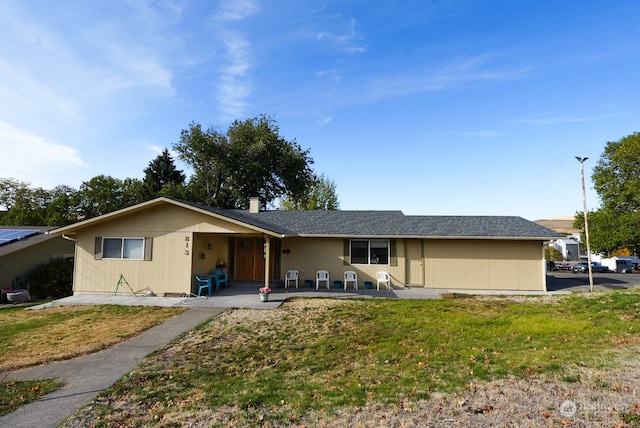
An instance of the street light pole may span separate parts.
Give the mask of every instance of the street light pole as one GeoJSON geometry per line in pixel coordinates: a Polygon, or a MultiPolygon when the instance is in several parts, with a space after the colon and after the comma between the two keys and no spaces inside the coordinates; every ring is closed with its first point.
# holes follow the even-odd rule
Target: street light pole
{"type": "Polygon", "coordinates": [[[592,267],[590,246],[588,225],[587,206],[586,191],[584,173],[584,163],[589,157],[575,157],[580,162],[581,166],[582,194],[583,192],[584,217],[585,231],[586,247],[588,263],[589,283],[590,287],[589,288],[590,292],[593,292],[593,276],[592,267]]]}

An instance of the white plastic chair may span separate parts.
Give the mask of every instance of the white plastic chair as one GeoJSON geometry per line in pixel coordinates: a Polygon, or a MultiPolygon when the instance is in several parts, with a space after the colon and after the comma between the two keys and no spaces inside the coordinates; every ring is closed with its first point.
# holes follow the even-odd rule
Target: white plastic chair
{"type": "Polygon", "coordinates": [[[299,271],[297,270],[289,270],[286,272],[285,279],[285,288],[288,288],[290,280],[295,282],[295,287],[298,288],[299,286],[298,280],[299,276],[299,271]]]}
{"type": "Polygon", "coordinates": [[[326,288],[329,289],[330,287],[329,272],[326,270],[318,270],[316,273],[316,290],[318,290],[320,282],[326,282],[326,288]]]}
{"type": "Polygon", "coordinates": [[[344,274],[344,290],[347,290],[347,285],[349,282],[353,282],[355,290],[359,289],[358,288],[358,286],[357,273],[354,271],[345,271],[344,274]]]}
{"type": "Polygon", "coordinates": [[[380,271],[376,273],[377,283],[377,290],[380,290],[380,284],[382,283],[386,283],[386,287],[389,291],[391,288],[391,279],[390,275],[386,272],[382,271],[380,271]]]}

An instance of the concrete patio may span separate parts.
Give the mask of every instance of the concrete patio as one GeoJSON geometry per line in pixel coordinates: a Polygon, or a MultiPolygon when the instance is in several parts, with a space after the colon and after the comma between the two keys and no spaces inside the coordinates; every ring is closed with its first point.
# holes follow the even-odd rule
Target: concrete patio
{"type": "MultiPolygon", "coordinates": [[[[570,274],[554,272],[547,277],[548,292],[505,290],[474,290],[410,288],[386,290],[366,289],[360,286],[358,290],[338,288],[322,288],[316,291],[315,287],[307,287],[301,284],[299,288],[292,287],[284,288],[283,284],[274,285],[268,302],[261,302],[258,290],[263,284],[256,282],[232,282],[230,287],[214,292],[211,297],[200,297],[193,295],[186,297],[172,297],[150,296],[141,291],[135,295],[128,289],[120,288],[116,294],[80,294],[33,306],[33,302],[18,304],[1,304],[0,309],[9,307],[26,306],[30,309],[38,309],[56,306],[107,304],[139,306],[181,307],[196,308],[224,308],[274,309],[290,298],[296,297],[311,298],[377,298],[400,299],[436,299],[447,293],[460,293],[483,295],[536,295],[565,294],[573,292],[587,292],[589,288],[587,274],[570,274]]],[[[600,274],[595,280],[594,291],[607,291],[640,287],[640,274],[612,274],[608,275],[600,274]]]]}
{"type": "MultiPolygon", "coordinates": [[[[296,297],[309,298],[376,298],[399,299],[436,299],[445,293],[489,294],[494,295],[520,294],[525,295],[542,295],[550,293],[501,290],[499,291],[473,290],[457,290],[414,288],[385,290],[367,289],[361,287],[357,290],[350,288],[346,291],[342,288],[320,288],[300,286],[299,288],[291,287],[285,288],[281,285],[273,286],[268,302],[261,302],[258,290],[263,283],[237,282],[232,283],[230,287],[215,291],[211,297],[200,297],[193,295],[186,297],[172,297],[150,296],[143,293],[135,295],[129,290],[124,291],[120,290],[115,294],[80,294],[64,298],[40,305],[30,307],[30,309],[38,309],[56,306],[107,304],[142,306],[148,306],[202,308],[236,308],[259,309],[274,309],[290,298],[296,297]]],[[[567,290],[559,290],[552,293],[567,293],[567,290]]]]}

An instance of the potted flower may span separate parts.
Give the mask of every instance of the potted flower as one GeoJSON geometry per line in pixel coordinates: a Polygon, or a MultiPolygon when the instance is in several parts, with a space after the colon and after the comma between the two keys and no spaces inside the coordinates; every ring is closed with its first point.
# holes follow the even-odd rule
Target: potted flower
{"type": "Polygon", "coordinates": [[[269,300],[269,294],[271,293],[272,289],[268,287],[263,287],[259,289],[259,293],[260,295],[261,301],[265,302],[269,300]]]}

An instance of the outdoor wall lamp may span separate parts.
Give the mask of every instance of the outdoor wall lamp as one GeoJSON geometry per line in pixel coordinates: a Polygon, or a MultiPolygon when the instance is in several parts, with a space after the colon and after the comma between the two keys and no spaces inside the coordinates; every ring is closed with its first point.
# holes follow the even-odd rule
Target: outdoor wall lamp
{"type": "Polygon", "coordinates": [[[202,252],[200,254],[200,259],[204,260],[205,258],[205,254],[206,253],[202,252]]]}

